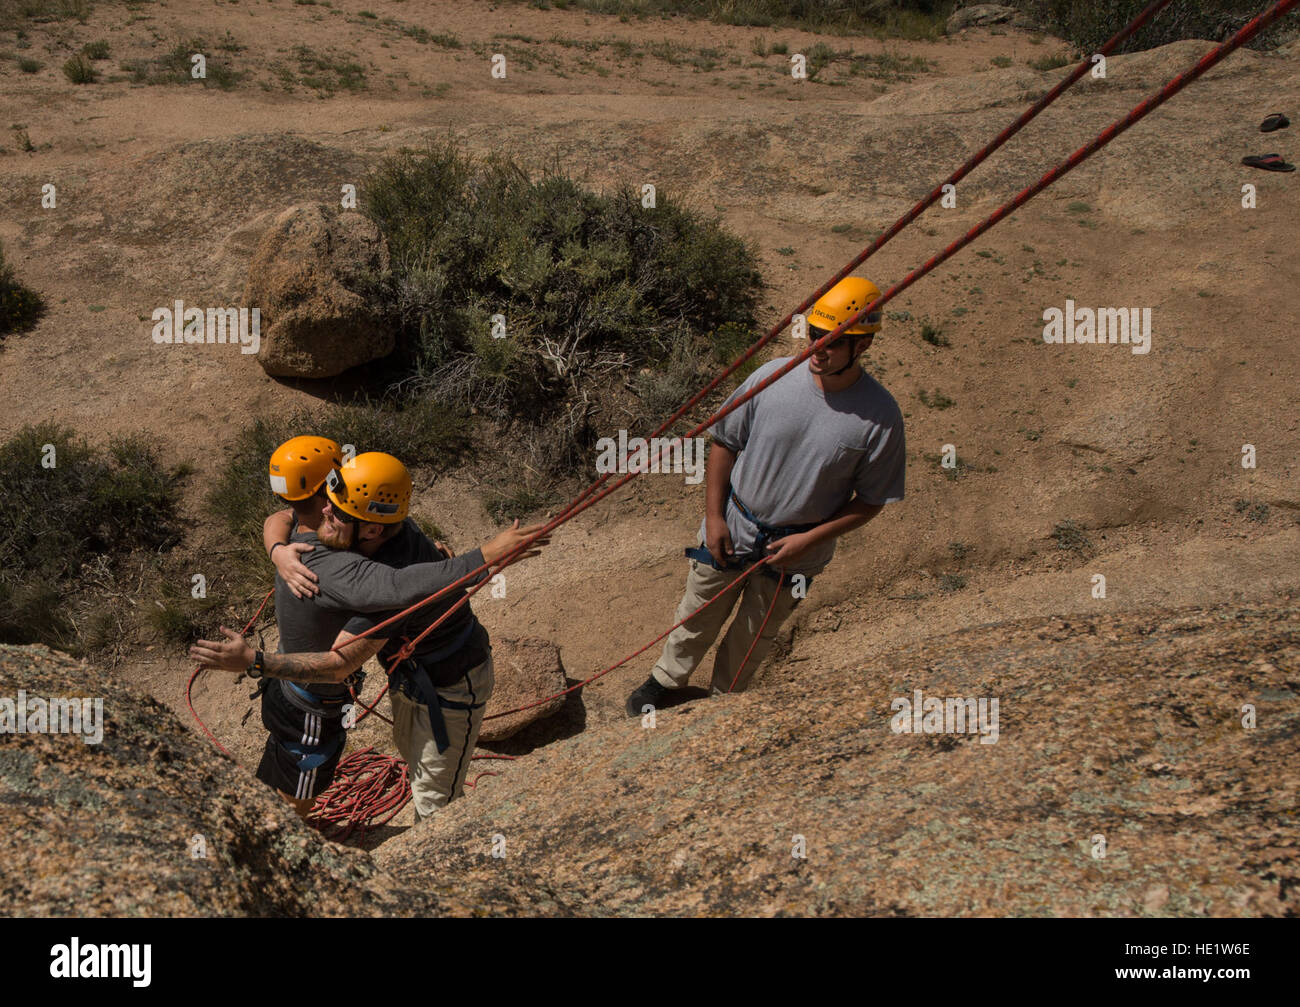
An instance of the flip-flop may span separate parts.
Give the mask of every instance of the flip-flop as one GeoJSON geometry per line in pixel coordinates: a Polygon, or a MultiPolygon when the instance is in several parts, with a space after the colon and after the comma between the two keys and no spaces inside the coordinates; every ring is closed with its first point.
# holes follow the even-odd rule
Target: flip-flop
{"type": "Polygon", "coordinates": [[[1279,153],[1270,153],[1272,154],[1247,156],[1242,158],[1242,164],[1267,170],[1281,172],[1292,172],[1296,170],[1295,166],[1284,161],[1279,153]]]}
{"type": "Polygon", "coordinates": [[[1265,133],[1275,131],[1289,126],[1290,122],[1288,118],[1283,114],[1277,113],[1268,116],[1260,125],[1260,131],[1265,133]]]}

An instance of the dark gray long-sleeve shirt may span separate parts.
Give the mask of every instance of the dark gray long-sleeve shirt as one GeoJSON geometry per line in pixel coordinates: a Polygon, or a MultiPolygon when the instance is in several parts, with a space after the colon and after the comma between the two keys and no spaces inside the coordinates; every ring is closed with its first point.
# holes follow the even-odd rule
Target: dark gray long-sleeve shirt
{"type": "MultiPolygon", "coordinates": [[[[391,566],[349,550],[338,550],[324,546],[314,533],[295,527],[289,541],[308,543],[315,548],[301,555],[302,562],[318,576],[319,593],[311,599],[298,599],[277,574],[275,585],[275,600],[281,653],[315,653],[329,650],[352,617],[361,613],[390,613],[411,606],[471,573],[485,562],[480,549],[449,559],[436,559],[440,554],[431,543],[420,554],[421,562],[409,563],[410,551],[388,550],[390,543],[419,539],[428,541],[409,518],[403,531],[375,554],[379,558],[407,559],[409,566],[391,566]]],[[[320,696],[338,695],[348,691],[342,684],[315,683],[301,686],[320,696]]],[[[481,580],[485,574],[466,582],[467,586],[481,580]]],[[[431,609],[444,610],[442,600],[431,609]]],[[[460,596],[458,592],[451,592],[450,601],[460,596]]],[[[376,617],[370,626],[383,620],[376,617]]]]}

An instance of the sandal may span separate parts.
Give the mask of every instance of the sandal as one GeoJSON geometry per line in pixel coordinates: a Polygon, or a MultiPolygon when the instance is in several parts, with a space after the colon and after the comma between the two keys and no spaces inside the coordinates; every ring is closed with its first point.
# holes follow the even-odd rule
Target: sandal
{"type": "Polygon", "coordinates": [[[1247,156],[1242,158],[1242,164],[1267,170],[1282,172],[1292,172],[1296,170],[1295,166],[1284,161],[1280,155],[1276,153],[1247,156]]]}

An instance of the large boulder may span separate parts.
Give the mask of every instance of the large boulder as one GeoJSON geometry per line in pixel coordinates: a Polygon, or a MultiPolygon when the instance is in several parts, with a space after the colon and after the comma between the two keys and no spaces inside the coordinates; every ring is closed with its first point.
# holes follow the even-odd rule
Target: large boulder
{"type": "Polygon", "coordinates": [[[267,374],[277,377],[327,378],[391,353],[395,346],[394,329],[378,316],[364,292],[367,279],[388,270],[389,258],[386,242],[374,222],[356,212],[338,212],[318,203],[293,206],[280,214],[260,240],[250,265],[243,303],[261,310],[261,346],[257,358],[267,374]]]}
{"type": "Polygon", "coordinates": [[[951,34],[972,27],[984,27],[1011,22],[1019,13],[1016,9],[1008,6],[991,4],[978,4],[956,10],[950,17],[946,26],[946,33],[951,34]]]}
{"type": "Polygon", "coordinates": [[[565,705],[564,697],[554,698],[545,703],[492,719],[485,719],[505,711],[515,710],[556,694],[566,687],[566,679],[558,648],[548,640],[535,637],[519,638],[494,638],[493,643],[494,672],[496,681],[493,694],[487,706],[479,740],[485,742],[498,741],[509,737],[528,725],[558,712],[565,705]]]}

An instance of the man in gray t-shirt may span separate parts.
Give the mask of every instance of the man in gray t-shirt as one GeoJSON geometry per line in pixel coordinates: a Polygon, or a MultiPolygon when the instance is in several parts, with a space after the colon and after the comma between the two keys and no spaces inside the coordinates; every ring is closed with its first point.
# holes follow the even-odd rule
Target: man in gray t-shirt
{"type": "MultiPolygon", "coordinates": [[[[683,620],[760,559],[769,562],[671,634],[650,678],[627,699],[627,714],[637,717],[688,681],[739,600],[739,610],[714,659],[712,692],[742,691],[770,649],[780,625],[792,613],[814,575],[822,571],[833,556],[837,537],[872,520],[884,506],[904,497],[905,445],[901,411],[888,391],[859,367],[858,360],[881,327],[878,311],[847,327],[839,339],[815,352],[805,366],[797,367],[715,424],[706,477],[706,513],[699,530],[700,547],[687,551],[692,566],[676,619],[683,620]]],[[[818,301],[809,315],[809,339],[818,340],[880,297],[877,287],[862,278],[848,276],[818,301]]],[[[789,362],[783,357],[759,368],[727,401],[733,401],[789,362]]]]}

